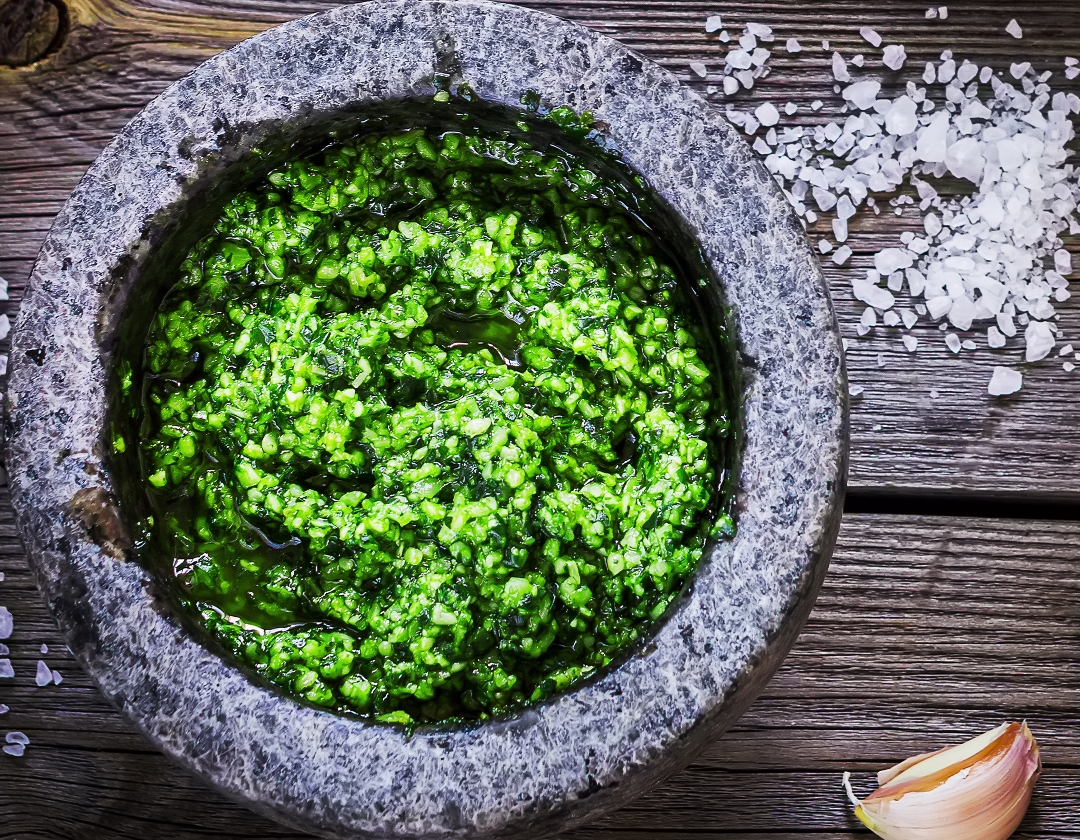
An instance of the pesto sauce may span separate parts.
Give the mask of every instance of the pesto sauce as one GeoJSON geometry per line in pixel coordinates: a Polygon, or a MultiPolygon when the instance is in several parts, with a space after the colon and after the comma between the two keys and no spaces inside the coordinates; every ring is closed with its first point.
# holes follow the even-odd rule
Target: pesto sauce
{"type": "Polygon", "coordinates": [[[573,687],[645,637],[694,569],[714,518],[721,444],[729,434],[722,384],[674,273],[648,231],[626,210],[625,191],[571,154],[464,127],[447,133],[424,130],[360,137],[283,166],[227,204],[212,231],[192,249],[152,325],[145,355],[141,452],[157,536],[185,596],[214,637],[260,675],[309,703],[400,724],[486,717],[573,687]]]}

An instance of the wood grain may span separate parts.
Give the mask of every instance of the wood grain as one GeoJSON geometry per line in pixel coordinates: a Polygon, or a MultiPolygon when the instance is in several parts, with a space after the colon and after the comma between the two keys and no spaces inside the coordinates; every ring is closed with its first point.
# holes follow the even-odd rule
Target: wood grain
{"type": "MultiPolygon", "coordinates": [[[[844,334],[853,340],[847,359],[852,380],[867,390],[853,405],[852,490],[948,494],[960,491],[992,495],[1033,494],[1039,498],[1080,504],[1080,426],[1071,420],[1079,373],[1065,374],[1058,359],[1023,366],[1027,385],[1019,395],[1003,400],[988,397],[985,387],[994,364],[1018,364],[1019,350],[988,351],[984,336],[975,337],[980,351],[953,356],[935,326],[918,326],[919,352],[909,355],[899,342],[899,329],[878,327],[870,337],[856,340],[854,329],[863,307],[851,298],[850,278],[870,266],[870,254],[919,223],[908,209],[908,216],[861,217],[851,227],[855,258],[842,270],[824,260],[844,334]]],[[[323,2],[275,0],[71,0],[72,30],[59,54],[30,67],[0,70],[0,266],[17,299],[52,217],[100,149],[154,94],[211,54],[277,22],[329,6],[323,2]]],[[[949,49],[1005,71],[1011,61],[1030,59],[1054,72],[1061,89],[1080,92],[1080,81],[1064,82],[1062,59],[1080,43],[1080,19],[1071,0],[1018,5],[970,0],[951,4],[948,21],[925,21],[925,4],[895,0],[871,5],[853,0],[780,4],[758,0],[724,5],[722,11],[730,26],[753,20],[773,24],[778,37],[771,75],[735,101],[744,105],[761,97],[802,106],[792,123],[811,124],[839,117],[840,99],[833,91],[821,38],[848,55],[863,51],[873,64],[875,52],[856,34],[861,23],[876,27],[886,39],[907,44],[911,69],[949,49]],[[1022,42],[1005,35],[1003,26],[1015,15],[1026,29],[1022,42]],[[806,48],[798,57],[788,55],[780,45],[787,36],[798,36],[806,48]],[[816,115],[805,107],[819,97],[826,105],[816,115]]],[[[703,93],[720,68],[717,43],[703,32],[703,18],[717,7],[702,3],[653,2],[649,0],[534,0],[531,5],[608,33],[675,71],[703,93]],[[713,74],[703,82],[688,70],[690,60],[704,60],[713,74]]],[[[1070,302],[1060,308],[1065,339],[1080,342],[1080,308],[1070,302]]],[[[827,232],[821,223],[812,232],[815,238],[827,232]]]]}
{"type": "MultiPolygon", "coordinates": [[[[609,819],[566,836],[566,840],[701,837],[805,836],[822,839],[854,836],[856,828],[838,784],[843,769],[856,770],[855,787],[865,793],[872,789],[871,773],[911,754],[957,742],[1004,719],[1028,718],[1042,746],[1046,767],[1023,837],[1080,837],[1080,735],[1075,712],[1080,700],[1080,523],[899,517],[859,515],[846,517],[827,583],[804,634],[775,680],[733,731],[709,748],[692,767],[609,819]]],[[[214,795],[156,753],[103,701],[66,652],[34,589],[13,534],[9,506],[0,503],[0,598],[15,614],[16,632],[10,642],[16,680],[0,687],[0,701],[11,707],[0,728],[24,731],[32,741],[22,760],[0,756],[0,838],[53,840],[263,838],[300,838],[214,795]],[[64,674],[63,685],[37,688],[32,678],[39,657],[64,674]],[[42,641],[50,645],[48,656],[38,653],[42,641]]]]}

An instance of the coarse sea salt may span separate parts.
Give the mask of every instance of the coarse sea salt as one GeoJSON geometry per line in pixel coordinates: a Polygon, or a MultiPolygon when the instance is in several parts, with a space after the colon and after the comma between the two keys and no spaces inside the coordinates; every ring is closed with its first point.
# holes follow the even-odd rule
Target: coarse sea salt
{"type": "Polygon", "coordinates": [[[12,615],[7,607],[0,606],[0,639],[7,639],[12,635],[13,629],[13,619],[12,615]]]}
{"type": "MultiPolygon", "coordinates": [[[[797,212],[809,212],[802,199],[810,192],[820,213],[836,212],[832,230],[838,243],[846,240],[853,206],[879,209],[871,193],[893,193],[906,183],[915,188],[924,217],[924,236],[905,233],[903,248],[886,249],[875,262],[875,277],[852,281],[858,300],[876,300],[884,312],[888,300],[867,288],[887,281],[890,296],[904,288],[916,300],[915,311],[965,332],[988,320],[987,345],[998,350],[1021,326],[1026,356],[1043,358],[1056,341],[1054,303],[1069,299],[1067,278],[1074,262],[1058,236],[1071,227],[1080,231],[1075,214],[1080,185],[1065,148],[1074,135],[1071,116],[1080,112],[1080,98],[1052,91],[1026,61],[1015,64],[1009,75],[1022,83],[1018,88],[947,52],[939,65],[928,64],[924,74],[928,89],[912,83],[895,99],[879,99],[880,87],[875,79],[855,80],[841,90],[852,111],[843,126],[833,123],[805,132],[796,147],[778,148],[766,155],[766,164],[784,186],[806,183],[795,202],[797,212]],[[970,182],[972,193],[951,199],[940,196],[932,181],[947,174],[970,182]],[[944,88],[944,107],[928,94],[944,88]],[[891,264],[903,252],[902,263],[891,264]]],[[[901,195],[890,202],[899,213],[912,199],[901,195]]],[[[860,332],[870,332],[863,319],[860,332]]]]}
{"type": "Polygon", "coordinates": [[[991,396],[1001,396],[1016,393],[1021,389],[1023,382],[1022,374],[1018,371],[1002,366],[995,366],[987,390],[991,396]]]}

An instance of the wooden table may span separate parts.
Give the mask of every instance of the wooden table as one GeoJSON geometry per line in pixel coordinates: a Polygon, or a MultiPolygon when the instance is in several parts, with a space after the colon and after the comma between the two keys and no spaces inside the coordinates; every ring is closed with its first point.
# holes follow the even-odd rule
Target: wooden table
{"type": "MultiPolygon", "coordinates": [[[[993,400],[985,391],[993,364],[1020,362],[1017,347],[952,355],[934,327],[923,327],[917,354],[905,353],[895,329],[880,328],[849,347],[851,381],[866,387],[852,407],[852,455],[847,513],[828,580],[806,630],[781,672],[740,723],[687,770],[611,818],[573,833],[574,838],[802,837],[829,840],[863,833],[840,790],[841,770],[853,770],[858,791],[872,788],[870,773],[911,754],[961,740],[1005,719],[1028,719],[1044,750],[1045,772],[1018,837],[1080,837],[1080,482],[1080,424],[1075,421],[1080,371],[1068,375],[1054,359],[1025,368],[1025,389],[1015,397],[993,400]]],[[[28,67],[0,67],[0,272],[11,284],[13,314],[35,255],[55,213],[104,144],[156,93],[208,56],[275,23],[332,5],[318,0],[0,0],[0,59],[14,65],[46,54],[28,67]]],[[[6,499],[0,505],[0,599],[16,616],[10,654],[18,676],[0,684],[0,702],[10,706],[0,731],[22,730],[32,741],[23,759],[0,755],[0,838],[113,840],[301,837],[223,799],[167,762],[103,701],[67,652],[31,581],[6,499]],[[50,647],[44,660],[64,674],[63,685],[36,688],[33,675],[43,642],[50,647]]],[[[771,73],[752,92],[776,102],[824,100],[823,111],[800,110],[799,122],[821,123],[840,114],[822,38],[847,55],[876,53],[857,34],[864,23],[907,48],[911,68],[947,50],[999,69],[1021,59],[1055,71],[1055,85],[1080,94],[1080,81],[1063,82],[1062,57],[1080,54],[1080,11],[1075,0],[952,0],[947,21],[925,19],[926,1],[760,0],[725,5],[651,0],[532,0],[529,4],[606,32],[668,67],[703,93],[716,79],[721,53],[702,29],[706,14],[720,12],[729,26],[751,21],[771,24],[779,37],[771,73]],[[802,40],[804,53],[791,57],[779,46],[790,35],[802,40]],[[702,81],[687,66],[693,59],[707,62],[712,77],[702,81]],[[1024,26],[1022,42],[1003,31],[1012,16],[1024,26]]],[[[852,220],[854,257],[844,270],[825,261],[844,334],[853,340],[862,306],[851,298],[850,276],[918,219],[885,214],[852,220]]],[[[1064,305],[1059,320],[1067,338],[1080,343],[1080,306],[1064,305]]]]}

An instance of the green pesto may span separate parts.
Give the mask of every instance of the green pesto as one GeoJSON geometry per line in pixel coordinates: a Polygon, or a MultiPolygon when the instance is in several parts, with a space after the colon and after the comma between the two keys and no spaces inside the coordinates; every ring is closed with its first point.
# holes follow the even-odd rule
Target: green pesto
{"type": "Polygon", "coordinates": [[[145,358],[141,453],[159,544],[171,557],[185,597],[214,636],[259,674],[312,704],[403,724],[490,716],[562,691],[602,668],[645,636],[693,571],[716,512],[720,446],[729,433],[719,374],[669,264],[646,229],[626,211],[625,191],[567,153],[465,128],[451,132],[416,131],[360,137],[283,166],[226,205],[212,232],[193,247],[151,327],[145,358]]]}

